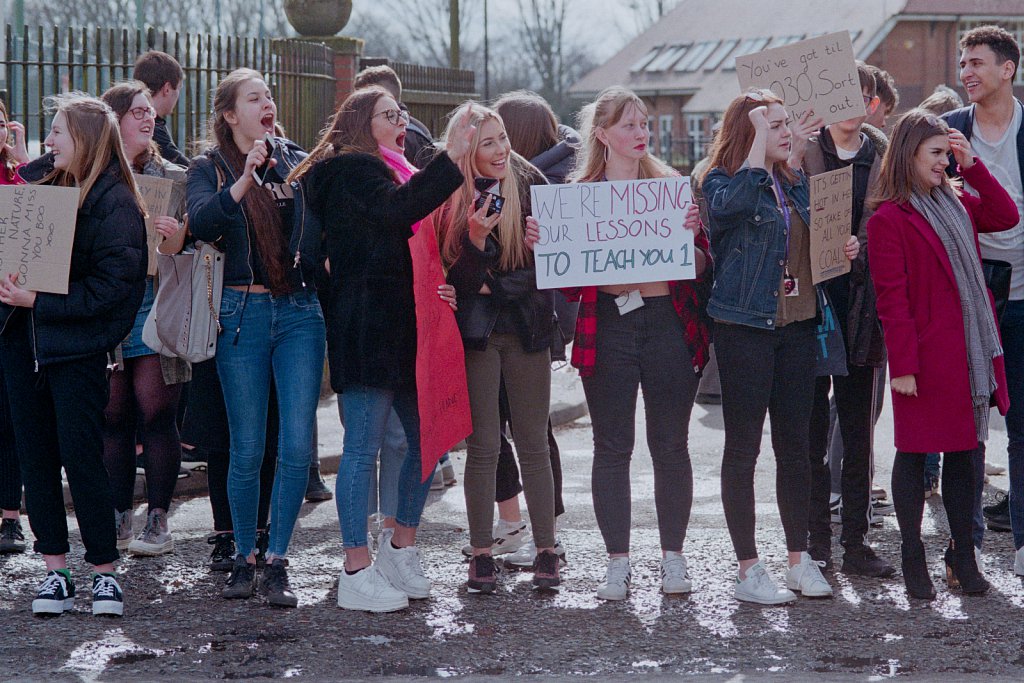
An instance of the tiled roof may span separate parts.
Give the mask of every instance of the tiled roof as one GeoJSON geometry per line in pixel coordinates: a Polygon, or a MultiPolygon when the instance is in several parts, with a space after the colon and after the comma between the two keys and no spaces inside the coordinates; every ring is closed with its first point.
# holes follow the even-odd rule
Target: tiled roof
{"type": "MultiPolygon", "coordinates": [[[[570,92],[577,97],[590,97],[609,85],[622,84],[646,96],[682,94],[695,94],[685,107],[688,112],[721,111],[740,89],[732,64],[735,57],[811,36],[845,29],[850,31],[858,54],[879,33],[888,30],[885,23],[902,9],[907,0],[861,0],[837,2],[833,0],[770,0],[764,3],[745,0],[683,0],[673,11],[628,44],[607,62],[589,73],[571,87],[570,92]]],[[[914,4],[929,5],[933,0],[908,0],[914,4]]],[[[956,4],[949,0],[936,0],[942,4],[956,4]]],[[[1003,4],[1024,2],[1020,0],[1007,0],[1003,4]]],[[[988,4],[1000,4],[995,0],[989,0],[988,4]]]]}

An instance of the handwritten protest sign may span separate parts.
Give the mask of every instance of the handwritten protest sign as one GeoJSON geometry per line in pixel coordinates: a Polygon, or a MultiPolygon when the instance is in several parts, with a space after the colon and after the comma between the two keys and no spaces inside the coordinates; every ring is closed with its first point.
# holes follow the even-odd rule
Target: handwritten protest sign
{"type": "Polygon", "coordinates": [[[642,180],[538,186],[531,187],[533,216],[539,221],[541,237],[534,247],[538,287],[547,288],[636,283],[695,278],[695,266],[693,232],[684,228],[685,215],[692,199],[688,176],[642,180]]]}
{"type": "Polygon", "coordinates": [[[784,100],[784,105],[793,120],[800,120],[809,109],[822,117],[825,125],[865,115],[865,108],[849,32],[841,31],[736,58],[736,67],[741,89],[768,88],[784,100]]]}
{"type": "Polygon", "coordinates": [[[146,205],[147,214],[146,225],[149,260],[148,261],[148,275],[155,275],[157,271],[156,258],[157,248],[164,239],[156,230],[154,220],[158,216],[177,216],[181,211],[181,206],[185,200],[184,183],[161,177],[145,175],[135,175],[135,180],[140,193],[146,205]]]}
{"type": "Polygon", "coordinates": [[[419,229],[409,242],[412,259],[417,336],[416,375],[420,430],[422,481],[432,476],[435,468],[442,455],[472,433],[463,344],[452,309],[438,297],[437,288],[445,282],[434,226],[429,219],[422,222],[419,229]]]}
{"type": "Polygon", "coordinates": [[[843,249],[851,234],[852,229],[853,177],[853,166],[846,167],[811,177],[811,206],[810,249],[813,285],[849,272],[851,268],[851,262],[845,255],[843,249]]]}
{"type": "Polygon", "coordinates": [[[0,186],[0,276],[17,273],[19,286],[32,291],[67,294],[70,266],[79,196],[79,188],[27,185],[0,186]]]}

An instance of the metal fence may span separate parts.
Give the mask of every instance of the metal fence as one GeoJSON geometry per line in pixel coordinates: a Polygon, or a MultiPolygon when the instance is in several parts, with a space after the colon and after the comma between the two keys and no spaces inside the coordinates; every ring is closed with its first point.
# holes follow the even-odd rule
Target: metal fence
{"type": "Polygon", "coordinates": [[[402,100],[409,108],[412,115],[427,125],[435,136],[440,136],[446,124],[449,114],[460,104],[468,99],[477,99],[481,96],[475,90],[475,73],[471,70],[464,70],[427,66],[391,61],[386,58],[369,58],[365,57],[360,60],[360,69],[372,66],[387,65],[394,69],[402,83],[402,100]]]}
{"type": "Polygon", "coordinates": [[[41,144],[49,123],[43,102],[47,96],[76,89],[98,95],[115,82],[130,78],[136,56],[147,49],[158,49],[174,56],[186,73],[177,109],[169,118],[168,127],[179,148],[193,150],[192,144],[207,137],[207,122],[212,109],[213,92],[220,78],[239,66],[251,67],[264,74],[277,100],[279,119],[291,139],[310,149],[333,111],[335,97],[334,54],[326,45],[295,40],[279,40],[147,30],[22,27],[20,31],[7,24],[2,78],[10,118],[25,123],[29,142],[41,144]]]}

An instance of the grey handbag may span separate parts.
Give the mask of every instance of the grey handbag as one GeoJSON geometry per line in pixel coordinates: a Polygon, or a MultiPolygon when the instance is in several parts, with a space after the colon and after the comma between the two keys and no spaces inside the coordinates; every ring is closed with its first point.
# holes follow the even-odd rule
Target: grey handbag
{"type": "Polygon", "coordinates": [[[179,357],[194,363],[215,357],[217,337],[221,329],[219,317],[223,286],[224,254],[209,243],[196,242],[194,250],[170,255],[157,253],[159,286],[154,302],[143,329],[143,342],[162,355],[179,357]]]}

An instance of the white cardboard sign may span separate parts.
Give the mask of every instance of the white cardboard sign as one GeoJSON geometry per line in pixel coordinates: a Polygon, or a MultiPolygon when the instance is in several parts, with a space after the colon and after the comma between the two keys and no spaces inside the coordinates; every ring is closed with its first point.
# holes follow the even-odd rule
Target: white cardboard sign
{"type": "Polygon", "coordinates": [[[538,288],[549,288],[624,284],[691,279],[695,277],[694,239],[692,232],[684,227],[685,216],[692,199],[689,177],[670,177],[653,179],[557,185],[538,185],[531,188],[532,213],[539,223],[541,236],[534,248],[538,288]]]}

